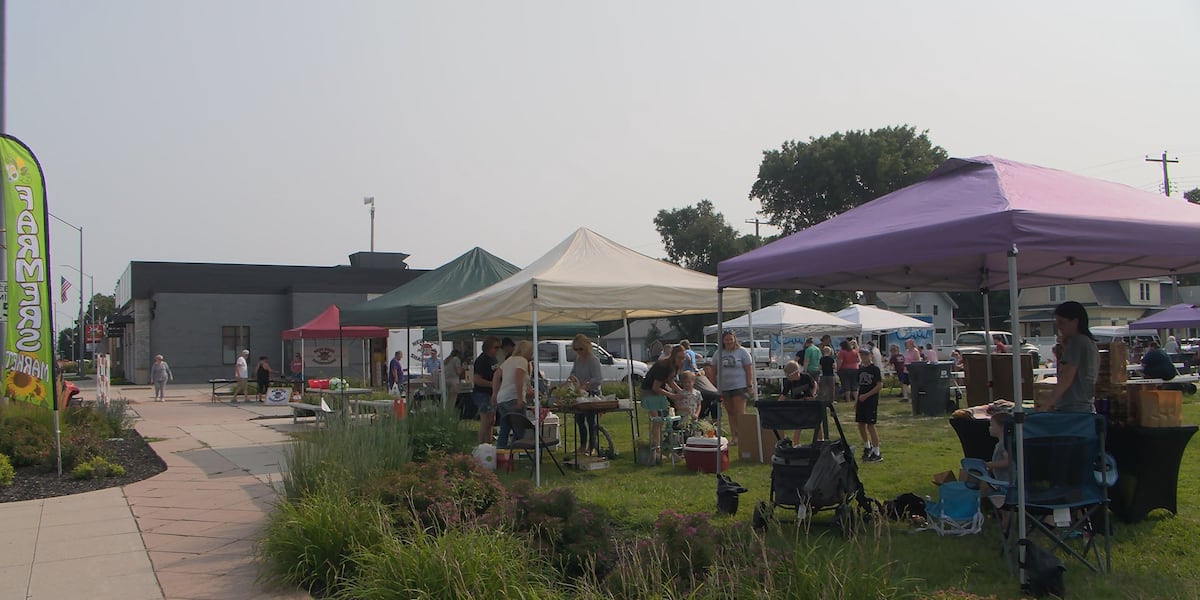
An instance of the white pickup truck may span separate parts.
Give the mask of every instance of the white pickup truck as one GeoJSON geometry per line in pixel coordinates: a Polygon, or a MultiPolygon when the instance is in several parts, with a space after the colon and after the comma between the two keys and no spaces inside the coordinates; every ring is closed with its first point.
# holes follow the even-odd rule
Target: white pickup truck
{"type": "MultiPolygon", "coordinates": [[[[538,367],[551,384],[563,383],[570,376],[576,357],[571,340],[541,340],[538,345],[538,367]]],[[[617,382],[625,380],[630,366],[630,360],[616,358],[593,341],[592,351],[600,361],[604,382],[617,382]]],[[[649,367],[642,361],[632,361],[633,376],[636,386],[645,376],[649,367]]]]}
{"type": "MultiPolygon", "coordinates": [[[[770,345],[769,340],[755,340],[753,343],[749,340],[741,340],[740,345],[749,351],[757,367],[775,367],[777,359],[770,345]]],[[[715,344],[706,344],[705,346],[709,347],[705,356],[704,365],[711,361],[711,357],[713,357],[719,345],[715,344]]],[[[700,344],[693,344],[694,347],[700,344]]]]}

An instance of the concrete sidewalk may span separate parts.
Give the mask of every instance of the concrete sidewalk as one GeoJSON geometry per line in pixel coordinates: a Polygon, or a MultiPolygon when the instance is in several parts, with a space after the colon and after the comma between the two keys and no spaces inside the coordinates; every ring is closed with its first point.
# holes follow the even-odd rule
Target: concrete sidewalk
{"type": "Polygon", "coordinates": [[[263,589],[255,583],[258,571],[254,558],[254,544],[276,497],[274,486],[284,468],[282,450],[291,440],[284,432],[293,428],[290,408],[247,404],[210,403],[210,386],[171,386],[165,403],[152,402],[150,388],[114,388],[112,396],[128,398],[138,417],[135,426],[169,467],[165,473],[128,486],[72,496],[0,505],[0,530],[10,532],[0,543],[0,598],[126,600],[163,599],[167,600],[309,598],[302,592],[263,589]],[[289,418],[250,421],[261,415],[289,418]]]}

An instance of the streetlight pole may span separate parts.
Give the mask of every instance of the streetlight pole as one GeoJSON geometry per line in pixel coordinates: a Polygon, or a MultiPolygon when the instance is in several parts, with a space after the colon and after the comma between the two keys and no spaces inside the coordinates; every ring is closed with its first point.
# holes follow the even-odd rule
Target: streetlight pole
{"type": "Polygon", "coordinates": [[[363,204],[369,206],[370,222],[370,251],[374,253],[374,245],[375,229],[374,225],[375,219],[375,199],[373,196],[363,197],[363,204]]]}
{"type": "Polygon", "coordinates": [[[94,277],[91,275],[83,272],[72,266],[63,264],[65,265],[59,265],[60,268],[66,268],[77,271],[82,275],[88,277],[89,281],[89,298],[90,312],[89,321],[93,326],[96,322],[95,316],[94,289],[94,277]]]}
{"type": "Polygon", "coordinates": [[[84,231],[82,226],[77,226],[52,213],[48,213],[52,217],[62,223],[78,231],[80,239],[80,244],[79,267],[77,270],[79,273],[78,285],[79,289],[79,314],[77,332],[78,339],[76,356],[77,372],[81,377],[83,374],[83,347],[84,343],[83,328],[85,311],[85,307],[83,299],[84,291],[82,286],[84,261],[84,231]]]}

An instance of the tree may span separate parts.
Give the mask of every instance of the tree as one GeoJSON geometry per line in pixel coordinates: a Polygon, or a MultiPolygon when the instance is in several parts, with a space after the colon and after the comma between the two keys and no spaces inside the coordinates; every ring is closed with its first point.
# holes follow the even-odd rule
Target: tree
{"type": "Polygon", "coordinates": [[[61,357],[73,360],[75,357],[75,346],[77,338],[77,331],[74,327],[60,330],[56,351],[59,357],[61,357]]]}
{"type": "Polygon", "coordinates": [[[1192,203],[1200,204],[1200,188],[1194,188],[1184,193],[1185,199],[1192,203]]]}
{"type": "Polygon", "coordinates": [[[785,141],[780,150],[765,150],[757,179],[752,188],[749,198],[762,202],[762,211],[773,224],[790,233],[812,226],[857,206],[921,180],[946,159],[946,151],[929,140],[926,130],[918,134],[913,127],[906,125],[873,130],[840,132],[803,142],[785,141]]]}
{"type": "Polygon", "coordinates": [[[89,321],[91,321],[94,308],[95,322],[100,323],[106,322],[109,317],[117,313],[114,295],[95,294],[91,299],[88,305],[86,316],[89,321]]]}
{"type": "Polygon", "coordinates": [[[670,261],[690,269],[714,275],[720,261],[739,255],[757,246],[759,241],[752,235],[742,235],[726,222],[722,214],[714,211],[712,202],[705,199],[692,206],[670,210],[660,210],[653,221],[662,239],[670,261]]]}

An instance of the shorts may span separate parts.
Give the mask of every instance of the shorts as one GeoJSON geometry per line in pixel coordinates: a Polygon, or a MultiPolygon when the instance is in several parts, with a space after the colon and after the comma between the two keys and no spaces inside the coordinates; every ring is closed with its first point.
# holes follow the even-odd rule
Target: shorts
{"type": "Polygon", "coordinates": [[[479,414],[491,414],[495,412],[495,407],[491,402],[491,392],[483,392],[473,391],[471,396],[479,414]]]}
{"type": "Polygon", "coordinates": [[[858,383],[858,371],[854,369],[842,369],[837,371],[841,386],[845,391],[856,390],[858,383]]]}
{"type": "Polygon", "coordinates": [[[723,400],[729,400],[733,397],[737,396],[741,396],[744,398],[748,397],[749,393],[749,387],[741,387],[723,391],[722,390],[721,395],[723,400]]]}
{"type": "Polygon", "coordinates": [[[908,372],[902,372],[897,375],[899,382],[903,385],[909,385],[910,381],[908,372]]]}
{"type": "Polygon", "coordinates": [[[247,392],[247,382],[246,378],[238,377],[235,382],[234,393],[239,395],[239,393],[244,394],[247,392]]]}
{"type": "Polygon", "coordinates": [[[865,400],[860,400],[856,403],[855,412],[855,422],[865,424],[874,424],[877,422],[878,402],[878,393],[870,398],[865,400]]]}

